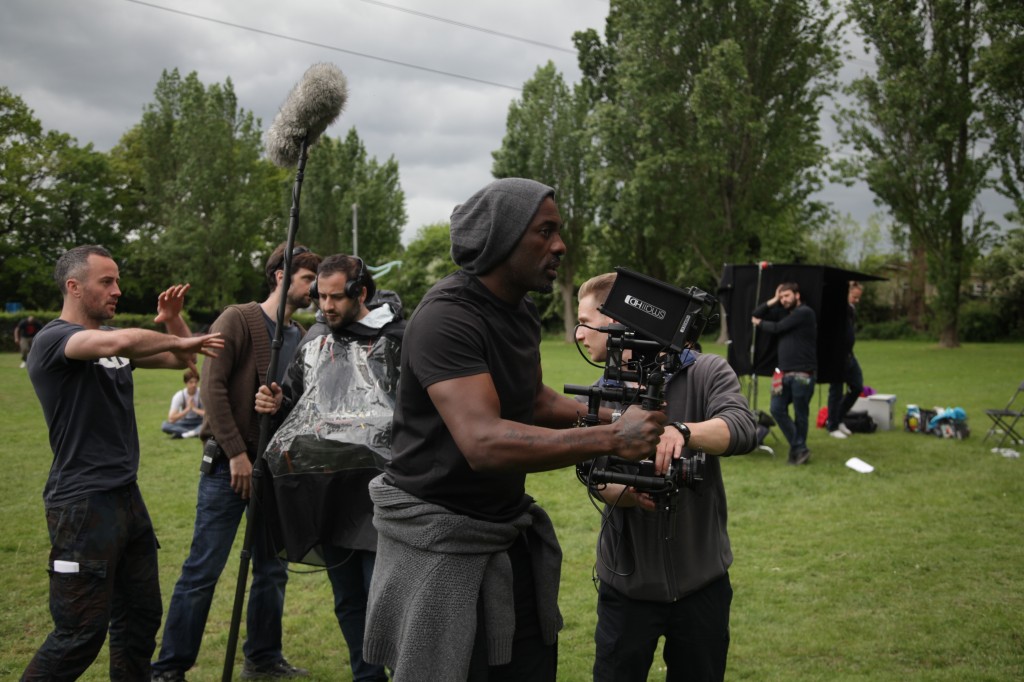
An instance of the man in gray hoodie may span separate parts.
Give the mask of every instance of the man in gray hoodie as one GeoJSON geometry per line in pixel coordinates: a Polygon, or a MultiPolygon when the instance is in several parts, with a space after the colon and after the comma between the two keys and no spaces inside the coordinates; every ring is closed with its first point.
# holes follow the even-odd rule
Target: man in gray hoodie
{"type": "MultiPolygon", "coordinates": [[[[732,593],[728,570],[733,558],[727,530],[727,507],[719,457],[750,452],[756,445],[756,421],[743,395],[736,375],[722,357],[685,350],[680,357],[681,368],[668,378],[665,389],[669,425],[659,443],[656,456],[656,472],[664,476],[672,459],[704,452],[707,456],[702,481],[696,488],[680,488],[670,512],[649,495],[621,485],[609,484],[598,491],[606,505],[597,551],[597,573],[600,580],[594,681],[642,682],[647,679],[659,638],[665,636],[664,654],[668,680],[723,680],[729,642],[729,615],[732,593]]],[[[611,273],[591,279],[580,286],[577,337],[595,362],[607,361],[607,334],[596,330],[615,322],[599,311],[616,277],[611,273]]]]}

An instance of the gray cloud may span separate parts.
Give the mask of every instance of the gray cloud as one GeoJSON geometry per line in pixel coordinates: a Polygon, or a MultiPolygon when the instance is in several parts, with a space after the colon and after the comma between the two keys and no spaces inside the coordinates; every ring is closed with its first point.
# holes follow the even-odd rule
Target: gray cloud
{"type": "MultiPolygon", "coordinates": [[[[26,101],[46,128],[63,131],[104,151],[112,147],[124,132],[139,121],[163,69],[178,68],[183,75],[195,70],[205,84],[232,79],[240,105],[260,118],[266,129],[283,100],[310,64],[324,60],[338,65],[347,75],[351,92],[347,109],[327,134],[341,137],[354,125],[372,157],[398,159],[409,216],[406,241],[424,224],[447,220],[451,209],[490,179],[491,153],[501,145],[508,107],[518,91],[380,61],[390,60],[519,88],[542,65],[551,59],[569,82],[579,80],[574,54],[426,19],[358,0],[296,0],[287,3],[262,0],[152,0],[152,4],[266,32],[261,33],[165,11],[126,0],[5,0],[0,6],[0,68],[4,84],[26,101]],[[332,50],[324,45],[380,58],[374,59],[332,50]],[[267,33],[289,36],[307,43],[290,41],[267,33]]],[[[592,27],[603,33],[607,0],[538,0],[461,2],[457,0],[438,0],[414,5],[418,11],[570,49],[572,32],[592,27]]],[[[848,197],[851,190],[840,188],[842,203],[854,207],[854,217],[862,221],[875,210],[869,192],[860,187],[862,201],[848,197]]],[[[391,4],[414,7],[410,0],[389,0],[391,4]]],[[[821,197],[830,201],[835,188],[828,188],[821,197]]]]}

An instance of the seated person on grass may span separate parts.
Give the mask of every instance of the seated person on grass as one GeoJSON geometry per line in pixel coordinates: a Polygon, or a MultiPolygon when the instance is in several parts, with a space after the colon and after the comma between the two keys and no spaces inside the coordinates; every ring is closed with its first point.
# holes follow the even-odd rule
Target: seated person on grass
{"type": "Polygon", "coordinates": [[[161,426],[162,431],[169,434],[174,438],[189,438],[197,436],[205,413],[198,389],[199,377],[197,373],[189,369],[184,372],[183,379],[186,387],[175,393],[172,399],[167,419],[161,426]]]}

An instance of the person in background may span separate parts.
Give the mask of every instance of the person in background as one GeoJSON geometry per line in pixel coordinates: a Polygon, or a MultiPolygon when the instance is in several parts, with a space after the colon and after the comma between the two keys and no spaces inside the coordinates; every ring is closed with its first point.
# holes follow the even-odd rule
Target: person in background
{"type": "Polygon", "coordinates": [[[199,377],[197,373],[189,369],[184,372],[183,379],[186,387],[176,392],[172,399],[167,419],[161,426],[162,432],[170,434],[174,438],[190,438],[198,436],[200,427],[205,413],[199,392],[199,377]]]}
{"type": "Polygon", "coordinates": [[[863,390],[863,376],[861,368],[853,352],[856,333],[856,307],[859,303],[863,292],[863,287],[858,281],[850,281],[848,287],[848,299],[846,309],[844,334],[842,339],[843,347],[843,365],[841,381],[831,383],[829,388],[827,426],[830,436],[840,439],[844,439],[852,435],[852,431],[843,423],[843,419],[853,406],[863,390]],[[848,388],[844,396],[844,385],[848,388]]]}
{"type": "Polygon", "coordinates": [[[792,465],[807,464],[811,454],[807,444],[810,400],[813,396],[817,366],[817,325],[815,312],[801,301],[798,283],[789,282],[778,285],[775,296],[753,310],[752,323],[767,333],[778,335],[778,377],[773,379],[770,411],[790,446],[788,463],[792,465]],[[789,404],[793,404],[793,418],[789,416],[789,404]]]}
{"type": "Polygon", "coordinates": [[[20,368],[26,368],[28,355],[31,349],[34,337],[41,330],[42,326],[33,315],[29,315],[24,319],[20,320],[15,327],[13,335],[15,343],[19,346],[19,350],[21,354],[21,358],[20,368]]]}

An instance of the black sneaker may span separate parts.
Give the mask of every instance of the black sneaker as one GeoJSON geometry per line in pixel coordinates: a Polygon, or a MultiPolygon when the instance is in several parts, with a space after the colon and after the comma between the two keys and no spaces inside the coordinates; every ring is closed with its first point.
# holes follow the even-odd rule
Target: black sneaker
{"type": "Polygon", "coordinates": [[[244,660],[241,676],[242,679],[264,679],[309,677],[309,671],[292,665],[283,658],[274,662],[262,665],[258,665],[252,662],[248,658],[244,660]]]}
{"type": "Polygon", "coordinates": [[[797,465],[801,465],[805,464],[809,461],[811,453],[809,449],[804,448],[797,454],[793,464],[797,465]]]}
{"type": "Polygon", "coordinates": [[[153,670],[151,674],[151,682],[187,682],[185,676],[184,672],[171,670],[169,671],[157,671],[153,670]]]}

